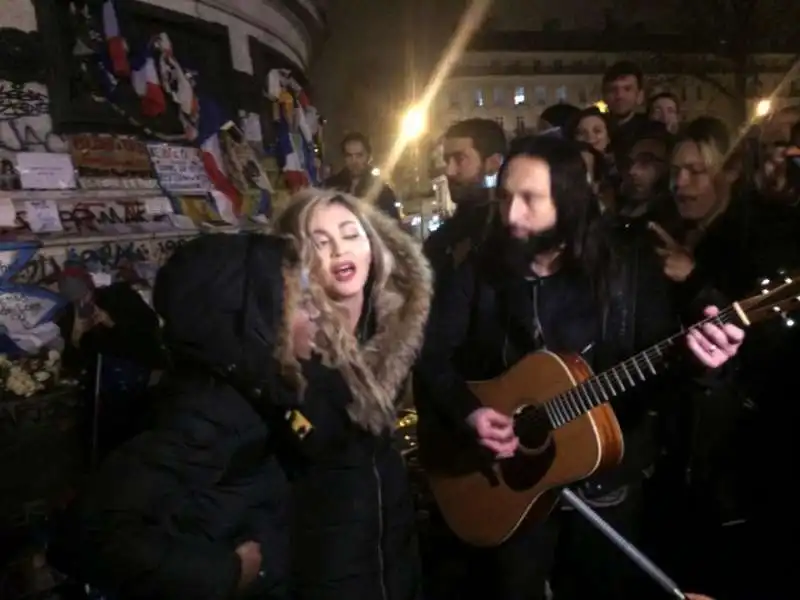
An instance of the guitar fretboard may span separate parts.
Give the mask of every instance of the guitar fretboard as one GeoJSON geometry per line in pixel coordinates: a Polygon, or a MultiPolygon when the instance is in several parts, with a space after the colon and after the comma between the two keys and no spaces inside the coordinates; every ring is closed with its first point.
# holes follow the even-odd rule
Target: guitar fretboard
{"type": "MultiPolygon", "coordinates": [[[[554,397],[542,405],[552,428],[561,427],[593,409],[630,390],[663,371],[666,366],[665,358],[668,351],[686,336],[686,332],[682,331],[625,360],[611,368],[554,397]]],[[[738,318],[732,306],[722,311],[718,315],[697,323],[695,327],[707,323],[723,324],[735,322],[738,318]]]]}

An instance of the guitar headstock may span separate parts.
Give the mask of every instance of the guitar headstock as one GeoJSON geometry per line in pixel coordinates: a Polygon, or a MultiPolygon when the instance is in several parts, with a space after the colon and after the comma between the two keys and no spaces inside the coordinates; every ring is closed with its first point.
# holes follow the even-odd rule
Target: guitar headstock
{"type": "Polygon", "coordinates": [[[784,272],[773,278],[767,278],[760,281],[761,288],[760,292],[738,302],[734,306],[742,320],[748,325],[774,318],[781,318],[786,326],[790,327],[795,326],[795,320],[791,317],[791,313],[800,309],[800,272],[784,272]]]}

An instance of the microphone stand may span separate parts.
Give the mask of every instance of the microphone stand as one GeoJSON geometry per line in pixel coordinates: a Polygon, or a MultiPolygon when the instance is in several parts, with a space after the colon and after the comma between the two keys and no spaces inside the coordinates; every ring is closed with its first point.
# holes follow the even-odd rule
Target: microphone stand
{"type": "Polygon", "coordinates": [[[582,499],[570,489],[564,488],[561,492],[562,499],[585,518],[599,531],[605,536],[643,571],[673,597],[679,600],[686,600],[686,596],[672,579],[639,550],[619,533],[582,499]]]}

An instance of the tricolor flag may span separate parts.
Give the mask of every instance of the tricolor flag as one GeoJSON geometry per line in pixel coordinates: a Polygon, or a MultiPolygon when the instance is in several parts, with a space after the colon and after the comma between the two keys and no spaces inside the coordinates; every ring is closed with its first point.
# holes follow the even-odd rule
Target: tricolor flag
{"type": "Polygon", "coordinates": [[[150,48],[147,48],[142,54],[134,57],[133,70],[131,76],[131,83],[138,96],[142,99],[141,113],[148,117],[155,117],[164,113],[167,105],[165,95],[160,83],[155,61],[150,48]]]}
{"type": "Polygon", "coordinates": [[[276,148],[280,165],[282,168],[284,179],[291,192],[295,192],[309,185],[310,181],[306,170],[303,165],[303,153],[296,147],[290,127],[289,122],[282,113],[277,125],[277,141],[276,148]]]}
{"type": "Polygon", "coordinates": [[[117,77],[126,77],[130,75],[130,66],[128,60],[128,48],[125,40],[121,33],[115,7],[114,0],[105,0],[102,9],[102,16],[103,30],[107,43],[112,66],[112,73],[117,77]]]}
{"type": "Polygon", "coordinates": [[[217,204],[225,199],[231,204],[227,207],[217,206],[221,214],[233,214],[237,216],[241,215],[242,199],[238,191],[226,174],[223,159],[219,132],[229,123],[223,116],[218,106],[212,101],[206,98],[199,98],[199,121],[197,141],[201,151],[201,159],[210,180],[214,186],[225,198],[220,198],[220,194],[215,194],[214,197],[217,204]]]}

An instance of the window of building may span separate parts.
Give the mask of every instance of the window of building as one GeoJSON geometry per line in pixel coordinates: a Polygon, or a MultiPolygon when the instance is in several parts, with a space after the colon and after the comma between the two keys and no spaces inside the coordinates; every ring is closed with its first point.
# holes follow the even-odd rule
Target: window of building
{"type": "Polygon", "coordinates": [[[503,104],[504,100],[504,89],[501,87],[495,87],[493,90],[493,103],[498,106],[503,104]]]}
{"type": "Polygon", "coordinates": [[[476,107],[481,107],[485,106],[485,101],[483,89],[479,89],[475,90],[475,95],[474,99],[476,107]]]}
{"type": "Polygon", "coordinates": [[[522,85],[515,88],[514,99],[514,105],[517,106],[524,105],[526,101],[525,93],[525,89],[522,85]]]}
{"type": "Polygon", "coordinates": [[[545,106],[547,102],[547,89],[543,86],[540,85],[535,87],[534,92],[534,96],[536,105],[541,106],[545,106]]]}
{"type": "Polygon", "coordinates": [[[566,86],[561,86],[556,89],[556,102],[561,103],[566,103],[568,100],[568,91],[566,86]]]}

